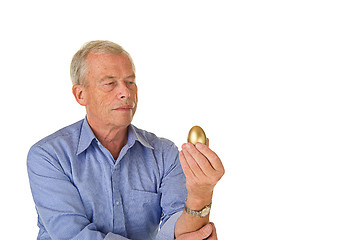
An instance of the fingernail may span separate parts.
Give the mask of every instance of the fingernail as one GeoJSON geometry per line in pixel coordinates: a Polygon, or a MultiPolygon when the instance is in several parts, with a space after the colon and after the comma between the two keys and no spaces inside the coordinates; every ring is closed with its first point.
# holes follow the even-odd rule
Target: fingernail
{"type": "Polygon", "coordinates": [[[189,149],[191,147],[191,143],[186,143],[185,146],[185,148],[189,149]]]}
{"type": "Polygon", "coordinates": [[[204,145],[204,144],[197,142],[199,143],[196,143],[195,147],[198,149],[202,148],[204,145]]]}
{"type": "Polygon", "coordinates": [[[211,224],[208,224],[206,225],[204,230],[208,233],[210,234],[212,232],[212,228],[211,224]]]}

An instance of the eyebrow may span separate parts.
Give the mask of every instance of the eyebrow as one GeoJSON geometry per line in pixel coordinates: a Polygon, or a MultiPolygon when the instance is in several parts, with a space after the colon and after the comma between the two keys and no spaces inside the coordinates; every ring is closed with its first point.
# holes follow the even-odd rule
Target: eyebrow
{"type": "Polygon", "coordinates": [[[129,78],[135,79],[136,78],[135,74],[133,74],[128,76],[124,79],[131,79],[129,78]]]}
{"type": "MultiPolygon", "coordinates": [[[[100,82],[104,82],[104,81],[117,79],[117,77],[113,76],[106,76],[102,78],[101,78],[100,82]]],[[[135,74],[131,74],[133,75],[130,75],[124,78],[127,79],[132,79],[130,78],[134,79],[136,78],[135,74]]]]}

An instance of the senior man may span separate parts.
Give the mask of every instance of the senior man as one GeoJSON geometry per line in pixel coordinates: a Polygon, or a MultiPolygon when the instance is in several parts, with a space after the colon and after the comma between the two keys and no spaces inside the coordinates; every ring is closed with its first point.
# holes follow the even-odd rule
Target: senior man
{"type": "Polygon", "coordinates": [[[180,153],[172,142],[136,127],[131,123],[137,107],[137,89],[134,65],[129,54],[121,46],[109,41],[93,41],[87,43],[74,55],[71,65],[72,90],[77,102],[86,108],[86,115],[84,119],[62,129],[41,140],[30,148],[27,161],[30,184],[38,215],[39,239],[83,239],[87,240],[104,239],[139,239],[143,240],[156,239],[217,239],[215,227],[208,221],[214,186],[225,173],[220,158],[206,145],[198,143],[194,145],[189,143],[183,144],[180,153]]]}

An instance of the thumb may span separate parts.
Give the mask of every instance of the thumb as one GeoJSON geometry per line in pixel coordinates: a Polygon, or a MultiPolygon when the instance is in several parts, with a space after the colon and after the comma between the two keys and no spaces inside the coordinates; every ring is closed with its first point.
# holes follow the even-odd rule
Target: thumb
{"type": "Polygon", "coordinates": [[[199,235],[199,237],[203,239],[206,238],[211,235],[213,228],[212,230],[212,226],[211,224],[207,224],[197,231],[197,232],[199,235]]]}

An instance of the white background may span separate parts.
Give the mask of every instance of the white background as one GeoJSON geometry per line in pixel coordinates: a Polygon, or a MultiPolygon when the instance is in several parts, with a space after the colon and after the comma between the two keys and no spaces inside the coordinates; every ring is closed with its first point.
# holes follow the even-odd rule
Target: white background
{"type": "Polygon", "coordinates": [[[26,169],[26,156],[31,145],[51,133],[84,117],[86,112],[75,101],[71,93],[69,67],[72,56],[85,41],[100,39],[111,40],[120,44],[132,55],[136,66],[139,92],[139,106],[133,123],[137,126],[172,140],[179,146],[186,141],[188,130],[194,125],[202,126],[210,139],[211,146],[223,160],[227,173],[216,187],[211,220],[216,223],[219,239],[361,239],[361,164],[360,160],[361,128],[360,102],[361,98],[361,13],[359,1],[256,1],[98,1],[4,1],[0,4],[1,88],[0,100],[1,114],[1,157],[0,166],[2,239],[35,239],[37,234],[36,214],[29,187],[26,169]]]}

